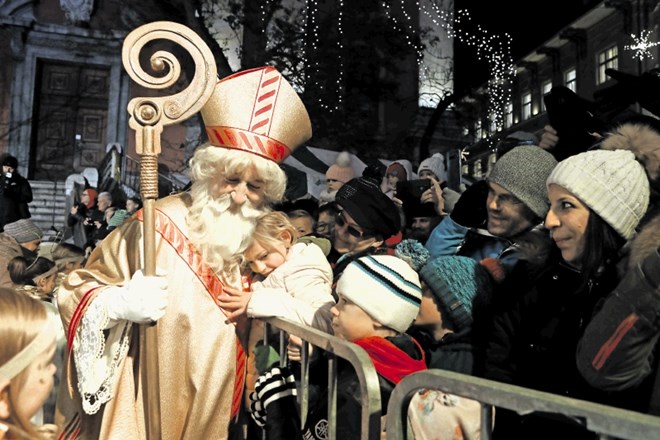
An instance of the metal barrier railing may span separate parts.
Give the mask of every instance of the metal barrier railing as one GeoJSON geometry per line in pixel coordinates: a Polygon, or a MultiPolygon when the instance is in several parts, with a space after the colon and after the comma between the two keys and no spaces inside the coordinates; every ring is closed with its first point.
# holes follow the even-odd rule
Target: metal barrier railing
{"type": "Polygon", "coordinates": [[[660,418],[640,413],[520,387],[449,371],[433,369],[412,374],[403,379],[394,389],[388,405],[386,427],[388,440],[401,440],[406,438],[408,407],[415,392],[420,389],[438,390],[479,401],[481,405],[481,439],[487,440],[491,438],[491,424],[492,406],[513,410],[520,414],[526,414],[538,411],[558,414],[584,420],[586,429],[600,435],[601,439],[614,438],[636,440],[646,440],[660,437],[660,418]]]}
{"type": "Polygon", "coordinates": [[[375,369],[371,360],[365,351],[357,345],[340,339],[311,327],[305,326],[280,318],[266,318],[266,334],[268,325],[280,330],[280,356],[281,362],[285,362],[286,356],[286,344],[284,332],[300,337],[303,341],[301,367],[301,397],[299,395],[301,423],[303,427],[307,416],[309,397],[309,348],[310,344],[328,353],[328,440],[336,439],[337,364],[336,358],[340,357],[348,361],[355,370],[360,384],[362,413],[361,418],[361,439],[366,440],[379,439],[381,426],[381,405],[379,380],[375,369]]]}

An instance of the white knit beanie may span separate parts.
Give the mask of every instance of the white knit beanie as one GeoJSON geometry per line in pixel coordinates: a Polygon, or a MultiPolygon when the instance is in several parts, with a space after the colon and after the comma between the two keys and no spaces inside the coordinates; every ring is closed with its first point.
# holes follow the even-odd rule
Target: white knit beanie
{"type": "Polygon", "coordinates": [[[594,150],[568,157],[557,165],[547,180],[547,185],[556,184],[568,190],[596,213],[626,239],[630,239],[634,234],[635,229],[648,208],[650,193],[649,182],[643,166],[635,159],[635,155],[629,150],[594,150]]]}
{"type": "Polygon", "coordinates": [[[418,314],[421,301],[421,287],[418,275],[407,262],[397,257],[388,255],[378,255],[376,256],[364,256],[350,263],[339,278],[336,288],[336,292],[357,305],[371,317],[382,325],[399,332],[405,332],[410,326],[418,314]]]}

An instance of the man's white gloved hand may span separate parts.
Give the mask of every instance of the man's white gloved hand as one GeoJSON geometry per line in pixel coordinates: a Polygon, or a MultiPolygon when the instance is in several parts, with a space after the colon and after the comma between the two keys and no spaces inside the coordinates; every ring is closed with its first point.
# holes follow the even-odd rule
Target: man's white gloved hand
{"type": "Polygon", "coordinates": [[[161,276],[145,276],[142,269],[134,274],[127,286],[120,287],[116,286],[105,289],[103,293],[103,299],[106,304],[108,317],[113,320],[126,320],[138,323],[145,323],[157,321],[164,315],[168,303],[167,280],[161,276]]]}

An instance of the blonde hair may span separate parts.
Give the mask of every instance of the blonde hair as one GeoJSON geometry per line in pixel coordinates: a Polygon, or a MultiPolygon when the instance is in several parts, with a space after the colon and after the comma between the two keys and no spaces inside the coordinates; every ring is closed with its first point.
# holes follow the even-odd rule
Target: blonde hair
{"type": "MultiPolygon", "coordinates": [[[[11,288],[0,287],[0,366],[4,366],[31,343],[42,330],[48,318],[46,309],[40,300],[18,293],[11,288]]],[[[42,437],[30,422],[31,415],[23,414],[17,406],[18,397],[22,392],[27,380],[29,368],[26,368],[10,380],[10,385],[7,390],[10,409],[10,414],[8,419],[1,421],[9,426],[9,438],[20,438],[33,439],[42,437]]]]}
{"type": "Polygon", "coordinates": [[[216,147],[207,143],[197,148],[190,162],[191,179],[196,182],[205,182],[209,184],[219,176],[228,176],[239,175],[251,166],[255,167],[257,174],[264,182],[263,192],[267,203],[271,204],[282,200],[286,187],[286,176],[283,170],[274,161],[240,150],[216,147]]]}
{"type": "Polygon", "coordinates": [[[284,244],[288,250],[297,236],[297,232],[295,228],[290,222],[289,217],[283,213],[278,211],[272,211],[257,218],[256,223],[252,237],[252,243],[257,242],[266,250],[271,251],[279,244],[284,244]],[[282,236],[283,232],[288,232],[290,236],[289,240],[284,240],[282,236]]]}

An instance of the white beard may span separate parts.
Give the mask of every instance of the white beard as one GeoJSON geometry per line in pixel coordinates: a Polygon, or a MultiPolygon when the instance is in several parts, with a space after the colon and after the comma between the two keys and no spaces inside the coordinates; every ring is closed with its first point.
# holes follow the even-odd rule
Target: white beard
{"type": "Polygon", "coordinates": [[[187,223],[190,229],[190,239],[192,243],[200,253],[203,261],[217,273],[230,271],[240,263],[242,255],[250,242],[254,227],[255,219],[263,213],[248,200],[240,207],[232,206],[231,196],[227,194],[217,199],[209,198],[205,192],[195,199],[193,195],[193,203],[187,218],[187,223]]]}
{"type": "Polygon", "coordinates": [[[327,188],[323,190],[322,191],[319,196],[319,201],[320,203],[324,203],[333,202],[335,199],[337,192],[338,191],[334,191],[330,192],[327,188]]]}

